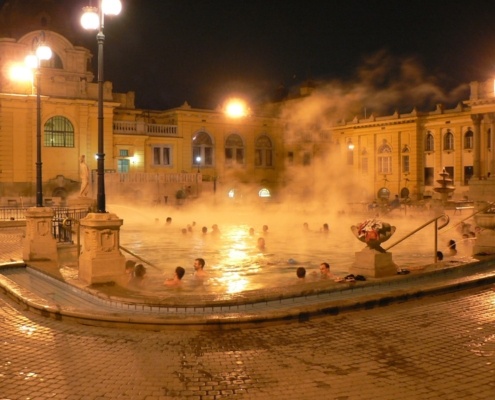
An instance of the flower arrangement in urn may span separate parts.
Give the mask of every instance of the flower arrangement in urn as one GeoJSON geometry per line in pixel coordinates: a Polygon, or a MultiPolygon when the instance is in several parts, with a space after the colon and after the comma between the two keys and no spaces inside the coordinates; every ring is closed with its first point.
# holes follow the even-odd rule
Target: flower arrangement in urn
{"type": "Polygon", "coordinates": [[[351,230],[358,239],[363,242],[371,249],[384,253],[387,251],[381,247],[381,243],[386,241],[396,232],[396,227],[389,224],[378,219],[368,219],[356,226],[351,226],[351,230]]]}

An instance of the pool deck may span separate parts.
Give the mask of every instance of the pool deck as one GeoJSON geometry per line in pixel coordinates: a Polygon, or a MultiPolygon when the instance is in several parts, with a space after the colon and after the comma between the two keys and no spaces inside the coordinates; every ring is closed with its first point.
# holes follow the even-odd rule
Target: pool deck
{"type": "Polygon", "coordinates": [[[22,227],[0,227],[0,289],[11,298],[24,305],[31,311],[54,319],[72,321],[88,325],[103,326],[137,327],[151,329],[159,329],[166,326],[183,325],[205,329],[209,327],[235,328],[263,323],[280,323],[291,320],[303,321],[320,316],[335,315],[349,311],[375,308],[437,294],[455,291],[477,286],[495,283],[495,255],[472,258],[454,258],[412,269],[410,274],[354,282],[310,281],[281,288],[247,291],[234,294],[213,294],[201,291],[199,286],[197,292],[184,292],[179,289],[164,288],[163,294],[133,292],[116,285],[88,285],[78,279],[78,271],[76,266],[69,264],[58,265],[52,262],[30,262],[28,266],[22,259],[22,227]]]}

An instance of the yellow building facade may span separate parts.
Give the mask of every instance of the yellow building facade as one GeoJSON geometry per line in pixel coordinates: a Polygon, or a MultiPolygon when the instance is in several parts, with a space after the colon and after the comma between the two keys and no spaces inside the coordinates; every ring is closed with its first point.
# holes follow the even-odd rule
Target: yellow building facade
{"type": "MultiPolygon", "coordinates": [[[[107,195],[160,202],[175,198],[180,190],[193,197],[214,195],[252,200],[268,192],[274,197],[301,189],[303,194],[318,195],[316,188],[337,184],[331,174],[319,174],[317,168],[329,171],[334,167],[324,160],[329,159],[343,167],[339,174],[348,187],[345,202],[368,202],[378,197],[395,196],[417,200],[438,196],[434,189],[438,186],[439,173],[445,169],[450,175],[456,188],[454,197],[492,196],[495,161],[493,148],[495,127],[495,100],[492,82],[472,82],[470,98],[449,110],[440,105],[433,111],[358,118],[326,126],[308,124],[308,129],[296,136],[290,121],[283,120],[281,110],[290,103],[292,108],[301,99],[312,95],[311,90],[301,91],[298,97],[265,107],[243,118],[231,119],[221,110],[194,109],[187,104],[168,110],[143,110],[135,108],[134,93],[114,93],[111,82],[104,82],[104,143],[107,195]],[[474,194],[472,187],[480,182],[485,184],[474,194]]],[[[36,145],[37,123],[41,124],[43,195],[64,200],[79,192],[79,158],[85,154],[90,170],[96,171],[97,135],[97,86],[89,66],[92,56],[88,49],[74,45],[58,32],[35,30],[16,38],[0,37],[0,198],[5,199],[34,199],[36,175],[36,145]],[[38,89],[33,81],[15,81],[10,74],[13,66],[20,65],[41,37],[52,48],[54,57],[40,66],[41,85],[38,89]],[[37,118],[37,89],[41,99],[41,119],[37,118]]]]}

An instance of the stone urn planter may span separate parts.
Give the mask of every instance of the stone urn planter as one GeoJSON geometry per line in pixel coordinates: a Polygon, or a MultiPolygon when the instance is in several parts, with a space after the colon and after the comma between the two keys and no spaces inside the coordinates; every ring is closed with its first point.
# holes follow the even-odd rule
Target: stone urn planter
{"type": "Polygon", "coordinates": [[[368,219],[358,225],[351,226],[351,230],[358,240],[366,244],[365,248],[359,252],[355,252],[355,261],[349,270],[353,274],[357,274],[376,278],[395,275],[397,272],[397,266],[392,260],[392,253],[386,252],[381,246],[382,243],[390,239],[396,230],[396,227],[377,219],[368,219]]]}
{"type": "Polygon", "coordinates": [[[475,214],[474,218],[476,225],[484,229],[478,233],[476,239],[475,244],[473,248],[473,255],[484,255],[495,254],[495,205],[494,205],[481,213],[475,214]]]}

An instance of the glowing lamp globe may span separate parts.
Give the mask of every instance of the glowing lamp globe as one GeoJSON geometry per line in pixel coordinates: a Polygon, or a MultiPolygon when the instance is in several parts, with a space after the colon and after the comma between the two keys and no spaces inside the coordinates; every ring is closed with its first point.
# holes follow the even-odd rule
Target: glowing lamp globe
{"type": "Polygon", "coordinates": [[[81,17],[80,21],[83,28],[87,30],[95,30],[99,28],[100,26],[100,21],[97,8],[89,6],[83,8],[83,14],[81,17]]]}
{"type": "Polygon", "coordinates": [[[120,0],[103,0],[102,3],[102,10],[105,15],[119,15],[122,9],[122,4],[120,0]]]}
{"type": "Polygon", "coordinates": [[[52,51],[50,47],[46,45],[42,44],[38,46],[36,50],[36,57],[40,60],[47,60],[51,59],[52,55],[52,51]]]}
{"type": "Polygon", "coordinates": [[[225,107],[225,111],[228,116],[232,118],[239,118],[243,117],[247,115],[247,109],[246,105],[244,101],[239,99],[232,99],[227,102],[227,103],[225,107]]]}

